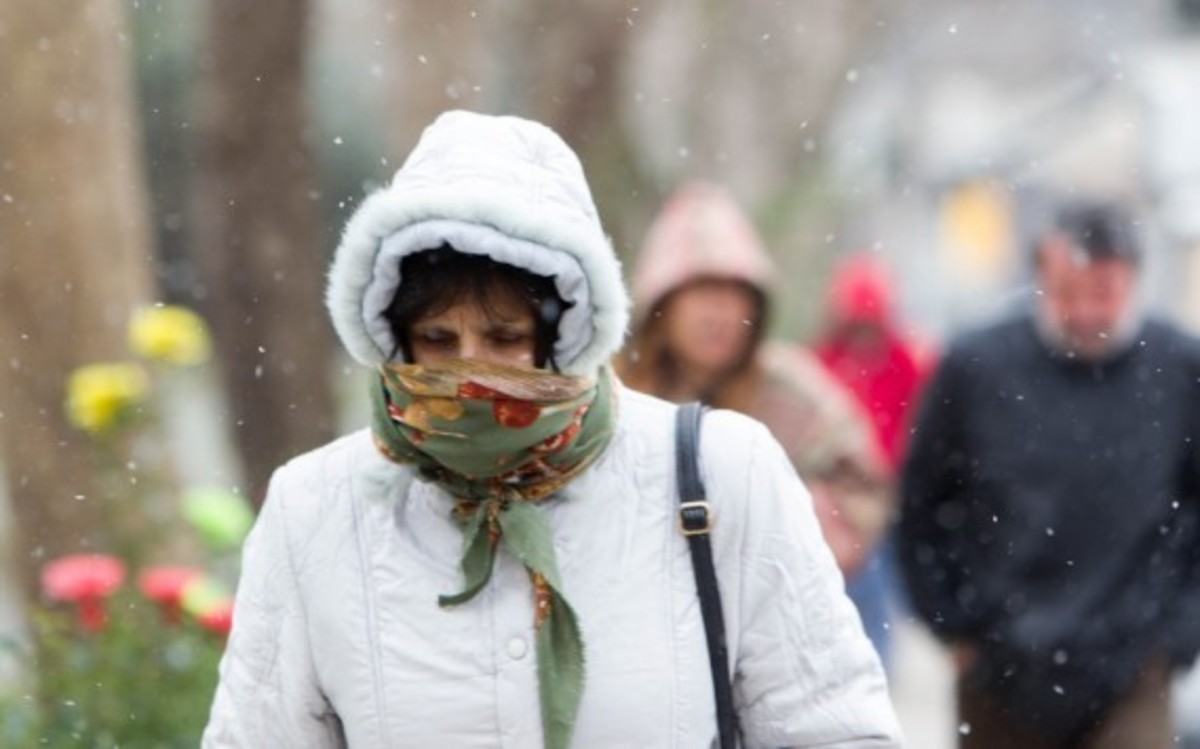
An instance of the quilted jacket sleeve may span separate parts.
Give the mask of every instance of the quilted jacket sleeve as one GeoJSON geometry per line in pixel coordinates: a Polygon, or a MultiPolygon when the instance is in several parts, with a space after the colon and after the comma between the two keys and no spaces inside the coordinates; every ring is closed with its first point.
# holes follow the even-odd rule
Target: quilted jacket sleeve
{"type": "Polygon", "coordinates": [[[344,746],[340,723],[319,689],[313,669],[305,612],[292,563],[286,510],[289,500],[289,471],[286,466],[273,477],[267,500],[243,550],[243,564],[235,604],[232,631],[220,667],[220,679],[202,745],[203,749],[261,749],[265,747],[288,747],[296,749],[329,749],[344,746]]]}
{"type": "Polygon", "coordinates": [[[746,747],[900,747],[902,742],[880,663],[862,628],[856,610],[844,593],[842,579],[814,515],[811,499],[778,443],[762,427],[755,427],[751,440],[741,440],[749,455],[732,456],[741,466],[721,472],[736,477],[736,483],[716,480],[715,486],[724,485],[729,499],[740,493],[744,512],[739,547],[732,556],[740,568],[740,590],[734,598],[738,610],[726,613],[740,632],[734,664],[735,697],[746,747]]]}

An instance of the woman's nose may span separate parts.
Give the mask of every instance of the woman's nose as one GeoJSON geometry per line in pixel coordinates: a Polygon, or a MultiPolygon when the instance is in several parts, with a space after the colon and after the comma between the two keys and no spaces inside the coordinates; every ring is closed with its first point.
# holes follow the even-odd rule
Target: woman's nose
{"type": "Polygon", "coordinates": [[[460,334],[458,341],[459,343],[457,356],[464,359],[481,359],[484,353],[482,342],[479,337],[468,333],[460,334]]]}

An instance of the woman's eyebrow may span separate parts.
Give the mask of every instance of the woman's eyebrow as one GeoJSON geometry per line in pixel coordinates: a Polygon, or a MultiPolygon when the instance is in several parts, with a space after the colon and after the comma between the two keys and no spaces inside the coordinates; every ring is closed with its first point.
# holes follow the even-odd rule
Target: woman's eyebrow
{"type": "Polygon", "coordinates": [[[453,327],[439,322],[420,322],[412,324],[411,330],[418,331],[424,333],[432,332],[445,333],[455,333],[453,327]]]}
{"type": "Polygon", "coordinates": [[[532,327],[532,322],[518,317],[510,319],[494,319],[488,321],[488,329],[519,329],[524,330],[532,327]]]}

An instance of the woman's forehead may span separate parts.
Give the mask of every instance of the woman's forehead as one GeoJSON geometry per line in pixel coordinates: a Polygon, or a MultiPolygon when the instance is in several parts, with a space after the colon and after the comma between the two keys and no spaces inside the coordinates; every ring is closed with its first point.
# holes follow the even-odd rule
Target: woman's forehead
{"type": "Polygon", "coordinates": [[[435,307],[415,321],[414,325],[428,325],[442,323],[468,323],[513,324],[534,323],[534,317],[532,308],[510,289],[498,290],[484,301],[473,294],[464,294],[449,304],[435,307]]]}

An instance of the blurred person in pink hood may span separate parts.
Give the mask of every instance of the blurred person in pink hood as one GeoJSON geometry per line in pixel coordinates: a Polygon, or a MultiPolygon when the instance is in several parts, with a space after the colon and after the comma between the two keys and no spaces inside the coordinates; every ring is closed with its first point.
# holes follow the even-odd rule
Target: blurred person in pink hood
{"type": "Polygon", "coordinates": [[[885,461],[877,447],[868,420],[854,399],[809,353],[791,346],[764,342],[773,265],[745,214],[722,188],[706,183],[689,183],[676,190],[647,233],[633,276],[634,310],[633,336],[617,365],[627,386],[676,402],[699,400],[711,406],[739,411],[764,423],[779,441],[813,495],[822,528],[844,575],[852,576],[861,568],[886,525],[891,503],[885,461]]]}

